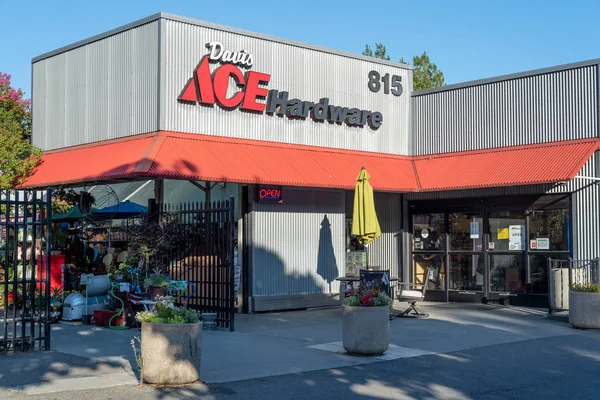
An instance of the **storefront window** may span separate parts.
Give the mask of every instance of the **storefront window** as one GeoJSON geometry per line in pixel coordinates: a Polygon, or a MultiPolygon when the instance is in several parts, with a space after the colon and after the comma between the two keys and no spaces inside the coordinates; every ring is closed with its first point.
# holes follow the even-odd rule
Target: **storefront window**
{"type": "Polygon", "coordinates": [[[483,219],[480,213],[449,213],[450,250],[476,251],[482,251],[483,225],[483,219]]]}
{"type": "Polygon", "coordinates": [[[450,258],[450,283],[450,290],[466,290],[483,291],[483,286],[484,266],[483,257],[479,255],[452,255],[450,258]]]}
{"type": "Polygon", "coordinates": [[[444,220],[444,214],[440,213],[438,214],[418,214],[413,216],[413,250],[443,250],[445,247],[444,220]]]}
{"type": "Polygon", "coordinates": [[[497,292],[501,292],[522,293],[526,292],[526,271],[523,255],[490,255],[490,291],[497,292]]]}
{"type": "Polygon", "coordinates": [[[507,211],[505,212],[493,212],[489,214],[489,250],[494,251],[522,251],[526,250],[526,233],[525,231],[526,221],[524,212],[507,211]]]}
{"type": "Polygon", "coordinates": [[[568,219],[568,210],[564,209],[559,209],[555,210],[548,210],[530,211],[529,229],[530,239],[530,250],[537,251],[542,251],[546,250],[555,251],[568,251],[568,232],[569,228],[568,219]]]}
{"type": "Polygon", "coordinates": [[[427,283],[427,290],[445,290],[445,273],[444,258],[443,254],[425,254],[419,253],[413,255],[415,276],[414,282],[420,287],[425,283],[427,283]],[[429,273],[427,277],[425,275],[427,270],[429,273]]]}
{"type": "Polygon", "coordinates": [[[551,256],[547,255],[534,255],[530,256],[530,270],[531,292],[537,294],[548,294],[548,258],[564,260],[568,259],[568,255],[557,255],[555,254],[551,256]]]}

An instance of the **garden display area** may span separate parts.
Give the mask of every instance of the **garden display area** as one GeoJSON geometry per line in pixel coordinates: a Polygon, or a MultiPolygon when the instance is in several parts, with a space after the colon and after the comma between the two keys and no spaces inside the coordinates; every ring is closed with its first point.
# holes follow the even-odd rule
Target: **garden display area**
{"type": "MultiPolygon", "coordinates": [[[[31,318],[36,321],[71,324],[93,324],[113,329],[140,328],[141,321],[168,323],[198,322],[200,313],[185,308],[186,300],[197,292],[196,284],[168,275],[176,250],[183,246],[189,237],[189,230],[175,218],[158,220],[158,213],[148,213],[148,208],[134,203],[123,202],[102,208],[82,207],[82,194],[71,190],[58,190],[52,196],[51,245],[47,247],[44,238],[51,237],[36,232],[5,228],[0,245],[0,313],[31,318]],[[46,271],[46,250],[50,248],[50,298],[46,296],[40,283],[31,283],[32,271],[46,271]],[[171,306],[152,317],[160,303],[168,302],[171,306]]],[[[209,328],[214,325],[216,314],[209,312],[206,316],[209,328]]],[[[98,202],[92,197],[87,203],[93,204],[98,202]]]]}

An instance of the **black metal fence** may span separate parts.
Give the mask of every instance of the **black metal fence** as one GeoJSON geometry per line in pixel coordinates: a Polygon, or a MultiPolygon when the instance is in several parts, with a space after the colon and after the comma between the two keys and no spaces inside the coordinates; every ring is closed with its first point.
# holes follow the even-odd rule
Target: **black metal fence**
{"type": "Polygon", "coordinates": [[[229,200],[199,203],[166,204],[160,207],[159,214],[161,219],[175,219],[178,223],[179,234],[183,234],[187,239],[173,251],[169,258],[171,277],[176,280],[184,280],[192,283],[183,295],[189,296],[186,301],[187,305],[204,313],[217,313],[216,322],[218,328],[228,328],[233,332],[235,307],[233,255],[234,251],[234,197],[229,200]]]}
{"type": "Polygon", "coordinates": [[[0,226],[2,230],[0,245],[0,354],[11,351],[50,350],[50,276],[51,234],[51,190],[43,192],[37,191],[0,191],[0,226]]]}
{"type": "Polygon", "coordinates": [[[570,259],[566,260],[548,259],[549,301],[549,314],[569,310],[569,289],[572,284],[600,284],[600,259],[582,260],[576,260],[570,259]]]}

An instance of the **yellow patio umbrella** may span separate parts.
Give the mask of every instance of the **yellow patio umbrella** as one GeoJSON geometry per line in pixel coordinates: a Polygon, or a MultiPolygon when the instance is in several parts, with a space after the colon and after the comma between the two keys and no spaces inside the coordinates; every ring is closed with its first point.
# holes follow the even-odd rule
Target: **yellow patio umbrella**
{"type": "MultiPolygon", "coordinates": [[[[375,208],[374,200],[373,189],[369,182],[370,176],[364,167],[358,176],[355,189],[353,217],[352,224],[352,235],[357,237],[361,244],[368,245],[381,235],[381,231],[375,208]]],[[[367,252],[367,266],[369,263],[367,252]]]]}

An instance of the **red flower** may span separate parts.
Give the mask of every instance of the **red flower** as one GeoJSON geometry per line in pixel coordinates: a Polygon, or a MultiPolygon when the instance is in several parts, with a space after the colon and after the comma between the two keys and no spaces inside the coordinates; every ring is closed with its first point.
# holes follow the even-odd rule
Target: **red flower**
{"type": "Polygon", "coordinates": [[[370,292],[369,295],[370,298],[373,298],[374,295],[373,292],[370,292]]]}

